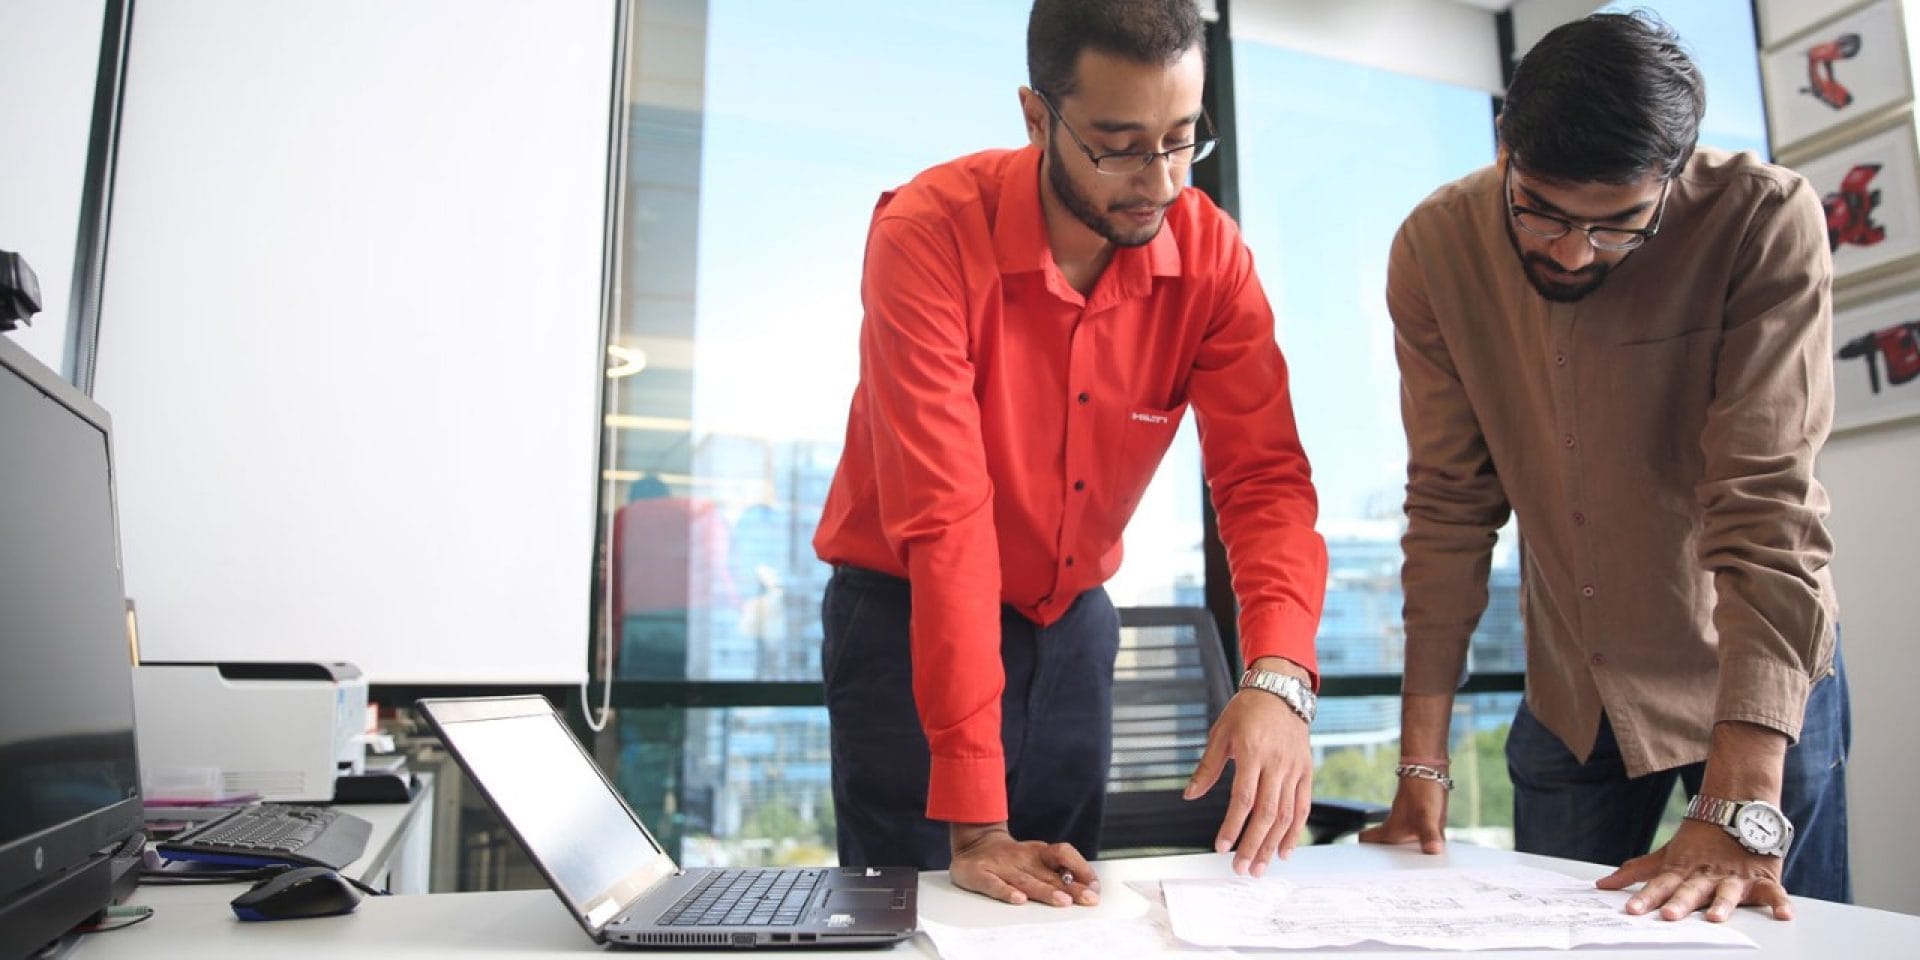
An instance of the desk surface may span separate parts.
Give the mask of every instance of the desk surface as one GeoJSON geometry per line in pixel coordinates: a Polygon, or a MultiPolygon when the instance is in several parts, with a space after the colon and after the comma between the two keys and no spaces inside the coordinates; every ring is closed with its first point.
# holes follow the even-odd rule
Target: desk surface
{"type": "MultiPolygon", "coordinates": [[[[135,899],[156,906],[155,917],[129,930],[86,937],[74,955],[82,960],[188,955],[207,960],[272,956],[277,960],[348,955],[406,958],[472,953],[505,958],[560,957],[600,952],[552,894],[546,890],[369,898],[354,915],[268,923],[239,923],[227,908],[232,888],[146,888],[135,899]]],[[[1797,920],[1781,923],[1756,910],[1743,910],[1730,922],[1760,943],[1760,950],[1685,949],[1667,952],[1693,960],[1902,955],[1920,940],[1920,917],[1797,899],[1797,920]]],[[[1148,905],[1124,885],[1129,881],[1230,876],[1230,860],[1222,854],[1108,861],[1098,865],[1103,881],[1104,902],[1095,908],[1012,907],[955,889],[944,873],[926,873],[920,883],[922,917],[963,926],[1040,922],[1097,915],[1138,916],[1148,905]]],[[[1444,856],[1424,857],[1412,849],[1349,845],[1303,848],[1277,871],[1411,870],[1446,866],[1481,867],[1519,863],[1592,879],[1607,872],[1598,866],[1454,844],[1444,856]]],[[[1643,949],[1498,952],[1501,960],[1629,958],[1643,960],[1656,954],[1643,949]]],[[[922,935],[897,947],[892,955],[917,958],[938,956],[922,935]]],[[[1409,950],[1337,952],[1339,956],[1408,960],[1409,950]]],[[[854,952],[799,951],[795,957],[875,957],[871,950],[854,952]]]]}

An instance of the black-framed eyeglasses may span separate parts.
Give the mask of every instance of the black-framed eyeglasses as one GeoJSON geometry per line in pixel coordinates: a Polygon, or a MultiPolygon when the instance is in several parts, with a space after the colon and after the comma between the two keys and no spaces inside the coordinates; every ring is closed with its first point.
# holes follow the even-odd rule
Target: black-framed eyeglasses
{"type": "Polygon", "coordinates": [[[1200,114],[1207,136],[1186,144],[1161,151],[1120,151],[1098,154],[1082,139],[1060,113],[1047,93],[1035,91],[1053,117],[1068,133],[1070,137],[1099,173],[1111,175],[1131,175],[1147,169],[1158,159],[1165,158],[1170,165],[1189,165],[1200,162],[1212,154],[1220,141],[1204,108],[1200,114]]]}
{"type": "Polygon", "coordinates": [[[1506,168],[1503,185],[1510,216],[1520,229],[1533,236],[1548,240],[1557,240],[1573,230],[1583,231],[1589,244],[1596,250],[1614,252],[1636,249],[1659,232],[1672,179],[1668,178],[1663,182],[1661,195],[1652,221],[1647,228],[1631,229],[1578,223],[1560,216],[1530,209],[1514,202],[1512,190],[1512,166],[1510,162],[1506,168]]]}

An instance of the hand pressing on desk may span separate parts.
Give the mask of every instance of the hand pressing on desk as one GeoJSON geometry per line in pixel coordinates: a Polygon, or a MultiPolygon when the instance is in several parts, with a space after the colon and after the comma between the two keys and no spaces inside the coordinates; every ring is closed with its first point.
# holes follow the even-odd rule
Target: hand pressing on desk
{"type": "MultiPolygon", "coordinates": [[[[1625,912],[1637,915],[1658,909],[1661,919],[1680,920],[1703,908],[1708,921],[1723,922],[1741,905],[1768,905],[1775,920],[1792,919],[1792,904],[1782,881],[1783,857],[1751,851],[1719,825],[1688,816],[1665,847],[1627,861],[1618,870],[1596,882],[1601,889],[1618,890],[1644,881],[1644,886],[1629,899],[1625,912]]],[[[1717,722],[1699,793],[1712,797],[1762,798],[1772,804],[1779,801],[1787,736],[1773,729],[1738,721],[1717,722]]]]}
{"type": "Polygon", "coordinates": [[[1690,820],[1683,822],[1672,839],[1663,848],[1627,861],[1615,872],[1595,882],[1600,889],[1619,890],[1644,881],[1644,886],[1627,901],[1626,913],[1638,915],[1658,909],[1661,919],[1680,920],[1703,908],[1708,921],[1723,922],[1741,905],[1768,905],[1775,920],[1792,919],[1791,901],[1781,881],[1781,858],[1750,853],[1717,826],[1690,820]]]}
{"type": "Polygon", "coordinates": [[[1365,829],[1358,836],[1359,842],[1385,844],[1418,843],[1423,854],[1443,853],[1445,845],[1444,829],[1447,816],[1447,790],[1440,782],[1424,779],[1405,778],[1400,781],[1386,820],[1379,825],[1365,829]]]}
{"type": "Polygon", "coordinates": [[[1091,866],[1071,844],[1015,840],[1004,822],[989,824],[950,824],[952,858],[949,873],[956,886],[1014,905],[1032,901],[1060,907],[1098,903],[1098,878],[1091,866]]]}
{"type": "MultiPolygon", "coordinates": [[[[1402,774],[1387,819],[1380,825],[1363,830],[1358,839],[1364,843],[1396,844],[1417,842],[1423,854],[1440,854],[1444,849],[1450,785],[1438,779],[1402,774]]],[[[1402,701],[1402,756],[1430,758],[1422,760],[1407,759],[1403,763],[1418,764],[1430,771],[1438,767],[1444,775],[1453,699],[1451,693],[1438,695],[1406,693],[1402,701]]]]}

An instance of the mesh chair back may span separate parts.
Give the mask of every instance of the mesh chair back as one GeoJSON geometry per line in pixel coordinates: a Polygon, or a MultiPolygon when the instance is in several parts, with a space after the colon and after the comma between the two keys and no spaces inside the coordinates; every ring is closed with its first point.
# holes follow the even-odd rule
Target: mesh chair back
{"type": "Polygon", "coordinates": [[[1132,608],[1120,609],[1121,639],[1114,677],[1114,738],[1102,838],[1102,856],[1210,849],[1227,807],[1231,769],[1205,798],[1185,802],[1181,794],[1205,748],[1208,731],[1232,695],[1234,684],[1213,618],[1205,608],[1132,608]]]}

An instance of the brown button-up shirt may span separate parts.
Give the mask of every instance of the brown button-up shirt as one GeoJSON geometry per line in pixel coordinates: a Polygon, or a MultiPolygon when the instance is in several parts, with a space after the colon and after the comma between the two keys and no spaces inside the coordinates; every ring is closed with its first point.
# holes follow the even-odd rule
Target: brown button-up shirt
{"type": "Polygon", "coordinates": [[[1449,693],[1461,678],[1471,632],[1486,606],[1490,548],[1511,510],[1519,518],[1529,708],[1583,761],[1591,752],[1603,711],[1613,726],[1631,776],[1704,760],[1716,720],[1752,721],[1797,739],[1810,685],[1831,669],[1836,608],[1829,569],[1828,496],[1812,472],[1832,416],[1831,262],[1820,201],[1803,177],[1753,158],[1700,148],[1673,184],[1659,235],[1617,265],[1599,289],[1576,303],[1549,303],[1530,286],[1511,243],[1497,164],[1438,190],[1409,216],[1395,239],[1389,265],[1388,304],[1394,322],[1409,454],[1404,565],[1407,692],[1449,693]]]}

